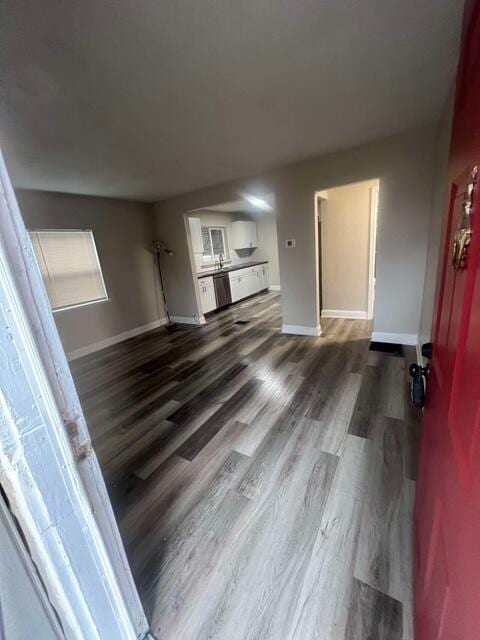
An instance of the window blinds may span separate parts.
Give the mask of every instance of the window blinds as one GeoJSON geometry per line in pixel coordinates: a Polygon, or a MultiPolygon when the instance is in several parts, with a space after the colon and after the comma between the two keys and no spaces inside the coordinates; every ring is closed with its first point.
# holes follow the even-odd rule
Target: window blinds
{"type": "Polygon", "coordinates": [[[92,231],[60,230],[48,231],[31,231],[30,235],[42,276],[44,280],[53,310],[61,309],[108,299],[97,254],[92,231]]]}
{"type": "Polygon", "coordinates": [[[217,256],[221,254],[225,257],[225,251],[223,233],[223,229],[210,229],[212,244],[214,256],[217,256]]]}
{"type": "Polygon", "coordinates": [[[203,258],[214,260],[220,253],[226,258],[225,234],[224,229],[220,227],[202,227],[203,254],[203,258]]]}
{"type": "Polygon", "coordinates": [[[202,230],[203,252],[203,256],[207,257],[211,257],[211,245],[209,229],[208,227],[202,227],[201,230],[202,230]]]}

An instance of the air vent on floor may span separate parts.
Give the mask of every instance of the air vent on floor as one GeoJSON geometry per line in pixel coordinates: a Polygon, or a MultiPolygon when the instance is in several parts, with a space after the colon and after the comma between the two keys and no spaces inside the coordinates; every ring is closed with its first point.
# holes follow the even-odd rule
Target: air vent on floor
{"type": "Polygon", "coordinates": [[[250,320],[238,320],[234,322],[234,324],[241,325],[245,325],[250,323],[250,320]]]}
{"type": "Polygon", "coordinates": [[[369,348],[370,351],[376,351],[384,353],[393,355],[397,357],[403,357],[403,347],[401,344],[389,343],[378,342],[372,341],[369,348]]]}

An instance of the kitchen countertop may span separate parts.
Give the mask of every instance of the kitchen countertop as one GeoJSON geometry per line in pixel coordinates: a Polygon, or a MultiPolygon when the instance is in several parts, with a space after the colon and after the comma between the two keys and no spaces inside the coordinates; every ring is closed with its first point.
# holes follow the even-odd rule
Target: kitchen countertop
{"type": "Polygon", "coordinates": [[[205,277],[209,277],[219,273],[223,273],[233,271],[250,267],[262,264],[266,264],[269,262],[266,260],[257,261],[247,262],[227,267],[225,267],[220,271],[219,269],[215,269],[207,271],[201,273],[197,273],[197,278],[200,279],[205,277]]]}

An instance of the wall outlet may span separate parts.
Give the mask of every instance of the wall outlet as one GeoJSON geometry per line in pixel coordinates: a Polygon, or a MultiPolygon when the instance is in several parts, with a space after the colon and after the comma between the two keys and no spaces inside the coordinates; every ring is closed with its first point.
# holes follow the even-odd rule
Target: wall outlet
{"type": "Polygon", "coordinates": [[[295,248],[296,246],[296,240],[294,239],[289,239],[285,241],[285,247],[288,248],[295,248]]]}

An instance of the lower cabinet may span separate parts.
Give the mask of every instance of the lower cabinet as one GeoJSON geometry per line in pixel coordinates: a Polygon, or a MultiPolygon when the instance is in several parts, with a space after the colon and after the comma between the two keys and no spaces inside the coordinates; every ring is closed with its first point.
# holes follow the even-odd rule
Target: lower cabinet
{"type": "Polygon", "coordinates": [[[245,271],[247,270],[243,269],[234,272],[229,275],[230,280],[231,294],[233,303],[239,300],[247,297],[255,292],[251,288],[251,281],[250,274],[245,271]]]}
{"type": "Polygon", "coordinates": [[[264,264],[257,267],[256,276],[256,287],[258,291],[259,291],[269,288],[268,268],[268,264],[264,264]]]}
{"type": "MultiPolygon", "coordinates": [[[[262,264],[233,271],[229,273],[232,302],[235,302],[268,288],[269,284],[268,271],[268,264],[262,264]]],[[[217,308],[213,277],[200,278],[199,283],[202,311],[205,314],[217,308]]]]}
{"type": "Polygon", "coordinates": [[[242,292],[242,279],[237,270],[229,274],[231,293],[232,302],[235,302],[239,300],[243,297],[242,292]]]}
{"type": "Polygon", "coordinates": [[[261,269],[260,274],[260,280],[261,290],[270,288],[269,287],[269,281],[268,264],[262,264],[264,265],[260,265],[261,269]]]}
{"type": "Polygon", "coordinates": [[[232,302],[235,302],[268,288],[268,264],[262,264],[233,271],[229,275],[232,299],[232,302]]]}
{"type": "Polygon", "coordinates": [[[200,291],[201,301],[202,310],[204,314],[212,311],[217,308],[213,277],[207,277],[199,279],[199,287],[200,291]]]}
{"type": "Polygon", "coordinates": [[[244,287],[244,296],[242,297],[247,297],[254,294],[258,291],[257,286],[256,277],[256,273],[247,273],[244,277],[245,284],[244,287]]]}

